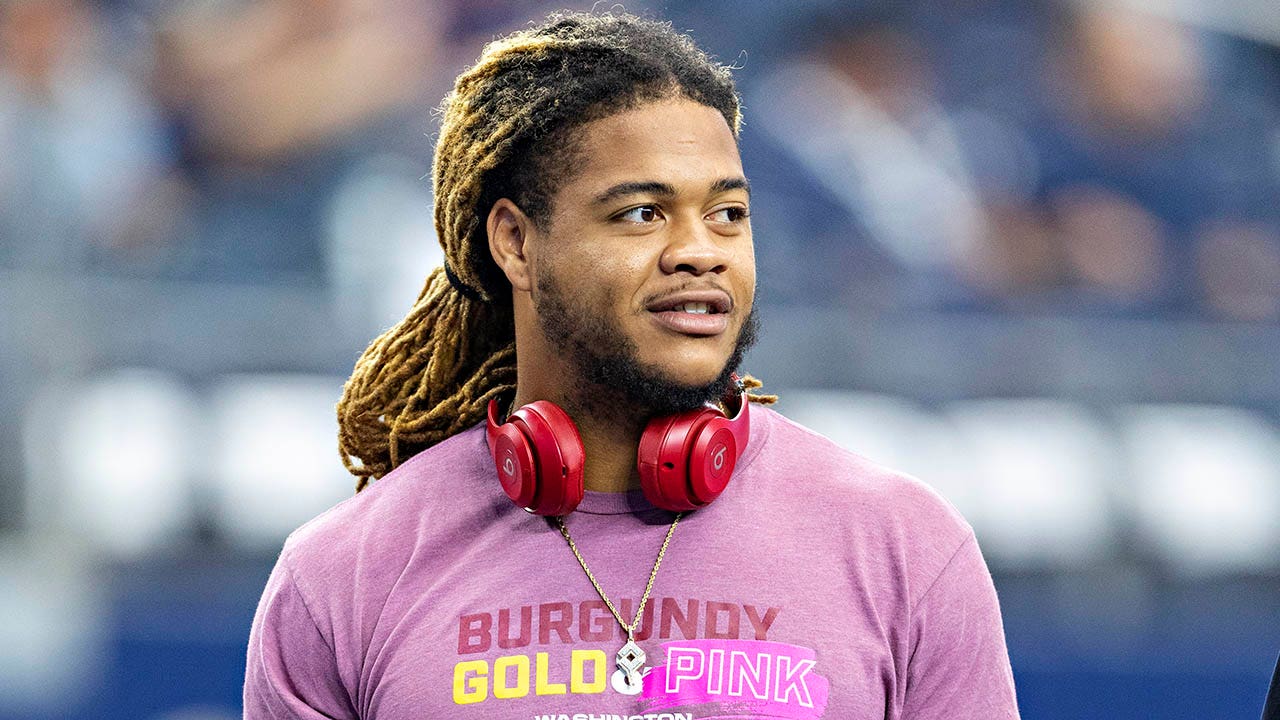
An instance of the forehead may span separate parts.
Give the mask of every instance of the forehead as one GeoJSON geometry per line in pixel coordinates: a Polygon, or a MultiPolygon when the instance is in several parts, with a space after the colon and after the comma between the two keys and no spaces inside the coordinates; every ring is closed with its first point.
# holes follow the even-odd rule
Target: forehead
{"type": "Polygon", "coordinates": [[[737,143],[724,117],[715,109],[684,98],[678,98],[651,102],[583,125],[579,139],[579,163],[573,175],[562,189],[564,195],[587,194],[620,182],[653,181],[669,184],[683,192],[707,188],[720,179],[741,177],[743,173],[737,143]]]}

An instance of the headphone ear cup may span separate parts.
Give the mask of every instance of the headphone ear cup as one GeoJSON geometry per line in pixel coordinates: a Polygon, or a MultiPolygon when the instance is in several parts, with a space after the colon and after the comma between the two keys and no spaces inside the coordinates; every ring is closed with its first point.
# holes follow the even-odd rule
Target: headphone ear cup
{"type": "Polygon", "coordinates": [[[637,453],[637,468],[645,497],[656,507],[673,510],[672,503],[666,498],[663,487],[670,476],[678,472],[675,461],[665,455],[664,451],[673,417],[669,416],[651,418],[642,434],[637,453]]]}
{"type": "Polygon", "coordinates": [[[498,422],[498,402],[490,399],[487,410],[487,433],[488,443],[502,489],[514,503],[523,508],[529,507],[533,501],[537,488],[537,477],[534,454],[530,439],[520,423],[514,421],[498,422]]]}
{"type": "Polygon", "coordinates": [[[532,449],[536,480],[532,500],[521,506],[538,515],[563,515],[573,511],[584,497],[584,470],[585,452],[575,424],[562,409],[549,401],[535,401],[515,411],[508,420],[508,424],[516,424],[526,436],[532,449]]]}
{"type": "Polygon", "coordinates": [[[515,422],[508,421],[492,429],[490,446],[499,478],[504,491],[513,502],[524,509],[530,507],[537,492],[538,482],[533,451],[528,438],[515,422]]]}
{"type": "Polygon", "coordinates": [[[722,492],[727,483],[737,459],[738,449],[725,417],[716,410],[707,408],[651,420],[642,435],[638,451],[637,466],[646,498],[655,506],[674,511],[692,510],[709,504],[722,492]]]}
{"type": "Polygon", "coordinates": [[[693,441],[689,461],[689,473],[688,486],[692,495],[703,505],[709,504],[723,492],[731,477],[743,449],[739,446],[737,438],[730,428],[730,421],[718,413],[699,428],[693,441]]]}

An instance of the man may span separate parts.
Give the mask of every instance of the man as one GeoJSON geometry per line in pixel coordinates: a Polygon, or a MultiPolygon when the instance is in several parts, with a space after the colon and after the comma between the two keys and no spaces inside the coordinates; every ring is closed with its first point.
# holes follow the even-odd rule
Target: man
{"type": "Polygon", "coordinates": [[[738,102],[729,73],[668,26],[623,15],[565,15],[491,44],[447,100],[434,168],[437,228],[446,256],[405,321],[376,340],[359,361],[340,404],[340,447],[361,491],[291,535],[265,591],[251,634],[245,692],[246,718],[913,718],[1009,718],[1018,716],[994,589],[968,524],[926,487],[849,453],[763,407],[750,407],[734,371],[754,333],[755,270],[749,216],[750,194],[737,151],[738,102]]]}

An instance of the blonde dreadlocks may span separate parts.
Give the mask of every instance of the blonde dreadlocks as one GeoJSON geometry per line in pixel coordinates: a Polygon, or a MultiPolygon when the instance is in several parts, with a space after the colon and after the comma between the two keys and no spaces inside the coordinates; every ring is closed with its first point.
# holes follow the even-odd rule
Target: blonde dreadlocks
{"type": "MultiPolygon", "coordinates": [[[[644,102],[679,95],[712,107],[724,116],[736,138],[741,120],[738,99],[728,69],[716,63],[671,26],[622,14],[555,14],[544,24],[490,43],[472,68],[461,74],[443,104],[443,119],[434,159],[435,227],[445,254],[445,266],[431,272],[413,308],[402,321],[378,337],[360,357],[338,403],[339,449],[345,467],[358,478],[357,492],[411,456],[483,420],[488,400],[516,388],[516,358],[509,286],[490,256],[483,220],[496,200],[510,197],[536,224],[544,227],[550,216],[552,196],[571,171],[575,159],[572,129],[644,102]]],[[[772,396],[751,396],[757,402],[770,402],[772,396]]]]}

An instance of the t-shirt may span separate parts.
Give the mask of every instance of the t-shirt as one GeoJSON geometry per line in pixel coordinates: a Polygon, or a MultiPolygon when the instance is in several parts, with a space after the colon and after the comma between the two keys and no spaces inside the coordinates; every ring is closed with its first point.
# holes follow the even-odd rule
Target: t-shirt
{"type": "MultiPolygon", "coordinates": [[[[246,718],[402,720],[429,718],[518,718],[529,720],[772,718],[999,720],[1018,716],[996,594],[971,528],[948,503],[920,482],[867,461],[766,408],[753,407],[750,441],[725,492],[708,507],[686,514],[675,530],[634,636],[648,668],[640,684],[618,683],[615,657],[627,638],[552,521],[518,509],[502,491],[481,425],[417,454],[368,488],[301,527],[288,538],[260,602],[251,631],[244,697],[246,718]]],[[[630,623],[674,514],[651,506],[640,493],[589,493],[566,525],[593,574],[623,617],[630,623]]]]}

